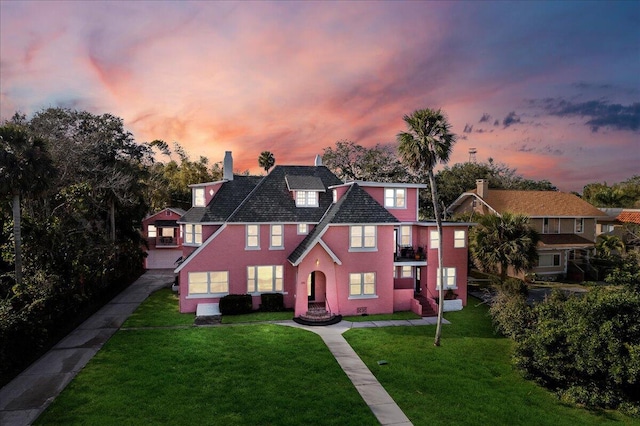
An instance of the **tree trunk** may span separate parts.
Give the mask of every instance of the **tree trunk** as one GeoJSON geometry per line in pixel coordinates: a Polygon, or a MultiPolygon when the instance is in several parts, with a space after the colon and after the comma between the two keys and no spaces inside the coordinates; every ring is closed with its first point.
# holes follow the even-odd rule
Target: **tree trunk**
{"type": "Polygon", "coordinates": [[[438,250],[437,248],[438,256],[438,271],[440,283],[438,291],[439,302],[438,305],[438,311],[436,331],[434,342],[434,346],[440,346],[440,341],[443,315],[444,297],[444,289],[443,270],[442,266],[443,262],[442,247],[443,236],[442,229],[442,223],[439,210],[437,190],[434,174],[432,169],[428,169],[428,173],[431,189],[432,200],[439,239],[438,250]]]}
{"type": "Polygon", "coordinates": [[[14,194],[13,198],[13,202],[12,209],[14,225],[13,226],[14,240],[15,256],[15,279],[17,285],[22,285],[22,267],[21,244],[21,221],[20,198],[20,194],[14,194]]]}

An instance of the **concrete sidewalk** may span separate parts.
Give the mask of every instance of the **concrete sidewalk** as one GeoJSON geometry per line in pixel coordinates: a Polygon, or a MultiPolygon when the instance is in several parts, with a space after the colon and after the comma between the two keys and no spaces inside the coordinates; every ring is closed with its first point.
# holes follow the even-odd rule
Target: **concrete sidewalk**
{"type": "Polygon", "coordinates": [[[153,292],[161,288],[170,286],[174,278],[173,270],[148,271],[57,344],[49,351],[0,390],[0,426],[22,426],[31,424],[47,407],[118,329],[135,309],[153,292]]]}
{"type": "MultiPolygon", "coordinates": [[[[341,334],[352,328],[368,328],[398,326],[409,326],[432,325],[436,323],[436,318],[424,318],[415,320],[372,321],[358,322],[341,321],[337,324],[324,327],[300,325],[292,321],[279,324],[304,329],[318,334],[323,340],[345,373],[352,382],[381,425],[393,425],[402,426],[413,425],[410,421],[349,344],[341,334]]],[[[449,322],[443,319],[443,323],[449,324],[449,322]]]]}

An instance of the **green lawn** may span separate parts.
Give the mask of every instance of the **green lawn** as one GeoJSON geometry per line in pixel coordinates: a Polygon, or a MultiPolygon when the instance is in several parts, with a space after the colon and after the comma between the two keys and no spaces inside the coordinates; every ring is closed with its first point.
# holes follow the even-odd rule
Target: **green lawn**
{"type": "Polygon", "coordinates": [[[563,405],[550,392],[522,378],[509,364],[511,341],[494,335],[486,305],[477,306],[478,301],[470,297],[468,306],[462,311],[446,313],[445,317],[453,324],[443,326],[441,347],[433,347],[435,327],[390,327],[370,329],[351,329],[343,335],[413,423],[417,425],[587,425],[612,424],[640,424],[638,419],[633,420],[616,412],[593,412],[563,405]],[[389,364],[379,365],[378,360],[386,360],[389,364]]]}
{"type": "MultiPolygon", "coordinates": [[[[176,296],[168,290],[161,290],[150,297],[87,365],[38,420],[37,424],[136,425],[140,424],[271,425],[374,425],[377,421],[319,337],[307,331],[273,324],[249,324],[230,327],[193,327],[193,314],[178,314],[176,296]]],[[[551,393],[521,378],[509,365],[510,341],[493,334],[485,305],[477,307],[471,298],[464,311],[445,314],[453,324],[443,326],[442,347],[436,348],[432,345],[435,326],[350,329],[344,336],[415,425],[562,425],[639,424],[615,412],[596,413],[561,405],[551,393]],[[388,365],[377,365],[384,358],[388,365]]]]}

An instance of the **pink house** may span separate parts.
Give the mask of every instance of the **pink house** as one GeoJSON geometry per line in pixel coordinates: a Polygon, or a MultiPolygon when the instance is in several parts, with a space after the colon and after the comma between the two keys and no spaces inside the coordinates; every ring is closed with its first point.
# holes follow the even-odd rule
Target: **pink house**
{"type": "MultiPolygon", "coordinates": [[[[265,177],[233,175],[231,153],[225,155],[223,181],[192,185],[193,207],[177,222],[182,226],[184,238],[184,260],[175,271],[179,276],[180,312],[196,312],[199,305],[214,304],[227,294],[252,294],[254,309],[259,309],[262,293],[282,293],[285,307],[294,309],[296,319],[329,318],[340,315],[376,314],[410,310],[423,315],[433,314],[439,283],[437,279],[437,256],[438,236],[434,222],[418,222],[418,190],[425,185],[401,183],[342,182],[317,158],[314,166],[277,166],[265,177]]],[[[444,285],[456,298],[455,304],[461,309],[466,304],[467,262],[467,224],[445,222],[442,245],[444,252],[444,285]]]]}
{"type": "Polygon", "coordinates": [[[171,269],[175,268],[183,253],[181,232],[177,220],[187,212],[179,208],[166,208],[158,212],[145,218],[142,223],[142,232],[147,244],[145,263],[144,267],[147,269],[171,269]]]}

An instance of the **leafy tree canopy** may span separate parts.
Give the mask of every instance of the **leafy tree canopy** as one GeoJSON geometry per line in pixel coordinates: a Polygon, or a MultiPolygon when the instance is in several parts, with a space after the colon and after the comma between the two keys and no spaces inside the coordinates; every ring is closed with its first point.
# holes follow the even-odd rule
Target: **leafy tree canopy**
{"type": "Polygon", "coordinates": [[[616,183],[610,186],[606,183],[591,183],[586,185],[583,189],[583,193],[582,197],[588,202],[597,207],[608,208],[640,208],[640,175],[636,175],[622,182],[616,183]]]}
{"type": "Polygon", "coordinates": [[[395,146],[379,144],[372,148],[367,148],[348,140],[341,140],[336,143],[335,148],[329,147],[324,148],[322,159],[324,164],[335,174],[344,181],[360,180],[365,181],[392,182],[406,182],[411,181],[411,177],[400,161],[395,146]]]}

